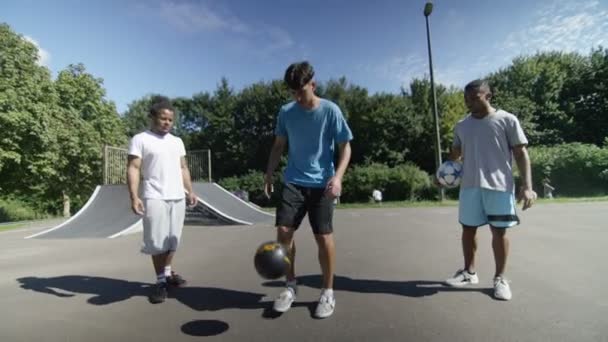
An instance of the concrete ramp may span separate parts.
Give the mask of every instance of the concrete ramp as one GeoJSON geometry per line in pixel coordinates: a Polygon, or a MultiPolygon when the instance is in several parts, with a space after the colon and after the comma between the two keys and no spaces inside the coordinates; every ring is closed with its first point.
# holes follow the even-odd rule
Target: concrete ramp
{"type": "Polygon", "coordinates": [[[199,200],[199,205],[212,212],[225,221],[235,224],[253,225],[256,224],[274,224],[274,215],[263,210],[253,204],[243,200],[231,193],[216,183],[193,183],[193,189],[199,200]]]}
{"type": "Polygon", "coordinates": [[[141,217],[132,212],[129,193],[126,185],[108,185],[104,186],[98,186],[86,204],[72,217],[63,223],[55,227],[27,237],[28,238],[63,239],[80,238],[112,238],[142,230],[141,217]]]}
{"type": "MultiPolygon", "coordinates": [[[[58,239],[101,238],[112,238],[141,231],[143,229],[141,217],[132,212],[129,193],[126,185],[106,185],[97,187],[87,203],[72,217],[60,225],[25,238],[58,239]]],[[[242,200],[215,183],[194,183],[193,187],[200,200],[196,208],[187,208],[186,223],[205,226],[218,225],[251,225],[260,223],[265,224],[274,224],[274,215],[266,212],[254,205],[242,200]]]]}

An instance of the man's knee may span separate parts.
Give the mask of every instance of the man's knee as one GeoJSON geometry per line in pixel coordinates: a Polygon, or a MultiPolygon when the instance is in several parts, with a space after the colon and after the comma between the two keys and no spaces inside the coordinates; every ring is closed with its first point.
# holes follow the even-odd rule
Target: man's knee
{"type": "Polygon", "coordinates": [[[332,246],[333,244],[333,233],[330,233],[326,234],[315,234],[315,238],[319,246],[322,247],[332,246]]]}
{"type": "Polygon", "coordinates": [[[282,244],[291,246],[292,243],[295,230],[294,228],[283,226],[278,226],[277,229],[277,240],[282,244]]]}
{"type": "Polygon", "coordinates": [[[507,228],[498,228],[491,226],[491,230],[493,238],[497,238],[500,239],[506,237],[507,228]]]}

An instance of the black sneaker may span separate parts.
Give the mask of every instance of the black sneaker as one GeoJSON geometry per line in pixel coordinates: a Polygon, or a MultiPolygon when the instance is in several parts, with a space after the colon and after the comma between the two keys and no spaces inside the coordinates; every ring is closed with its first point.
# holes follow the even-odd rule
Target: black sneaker
{"type": "Polygon", "coordinates": [[[155,304],[161,303],[164,302],[167,297],[167,283],[163,282],[160,282],[150,287],[150,291],[151,291],[148,297],[150,303],[155,304]]]}
{"type": "Polygon", "coordinates": [[[169,286],[178,287],[182,287],[186,285],[187,283],[188,282],[179,275],[173,272],[171,272],[171,276],[166,277],[166,281],[169,286]]]}

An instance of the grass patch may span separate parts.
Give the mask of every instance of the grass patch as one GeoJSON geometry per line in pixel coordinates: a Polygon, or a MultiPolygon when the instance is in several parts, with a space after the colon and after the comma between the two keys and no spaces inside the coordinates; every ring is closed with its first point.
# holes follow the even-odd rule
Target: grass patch
{"type": "MultiPolygon", "coordinates": [[[[383,202],[382,204],[372,203],[341,203],[335,208],[342,209],[380,208],[395,208],[418,207],[443,207],[458,206],[458,200],[449,199],[442,202],[436,201],[405,201],[383,202]]],[[[567,203],[594,202],[599,202],[608,201],[608,196],[599,196],[595,197],[560,197],[552,199],[546,199],[542,198],[537,200],[535,204],[567,203]]]]}
{"type": "Polygon", "coordinates": [[[3,231],[25,227],[25,224],[21,223],[16,223],[12,224],[6,224],[0,225],[0,232],[3,231]]]}
{"type": "Polygon", "coordinates": [[[552,199],[539,199],[538,202],[541,203],[565,203],[588,202],[599,202],[608,201],[608,196],[597,196],[595,197],[559,197],[552,199]]]}
{"type": "Polygon", "coordinates": [[[384,202],[380,204],[376,203],[341,203],[336,206],[337,209],[350,209],[373,208],[393,208],[416,207],[444,207],[457,206],[459,201],[453,200],[446,200],[442,202],[434,201],[398,201],[384,202]]]}
{"type": "MultiPolygon", "coordinates": [[[[381,204],[367,202],[365,203],[341,203],[336,206],[337,209],[354,209],[377,208],[397,208],[420,207],[450,207],[458,205],[458,201],[453,199],[449,199],[442,202],[434,201],[396,201],[384,202],[381,204]]],[[[601,202],[608,201],[608,196],[597,196],[595,197],[561,197],[550,199],[539,198],[535,203],[536,204],[568,203],[593,202],[601,202]]],[[[272,213],[276,209],[273,207],[264,207],[263,210],[272,213]]]]}

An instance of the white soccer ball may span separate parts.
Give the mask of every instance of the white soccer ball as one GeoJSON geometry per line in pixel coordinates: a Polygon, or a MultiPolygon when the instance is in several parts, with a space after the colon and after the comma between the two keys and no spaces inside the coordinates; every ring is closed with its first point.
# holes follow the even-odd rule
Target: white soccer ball
{"type": "Polygon", "coordinates": [[[458,162],[450,161],[445,161],[439,168],[436,173],[437,181],[443,186],[449,188],[453,188],[458,187],[461,181],[462,173],[462,164],[458,162]]]}

